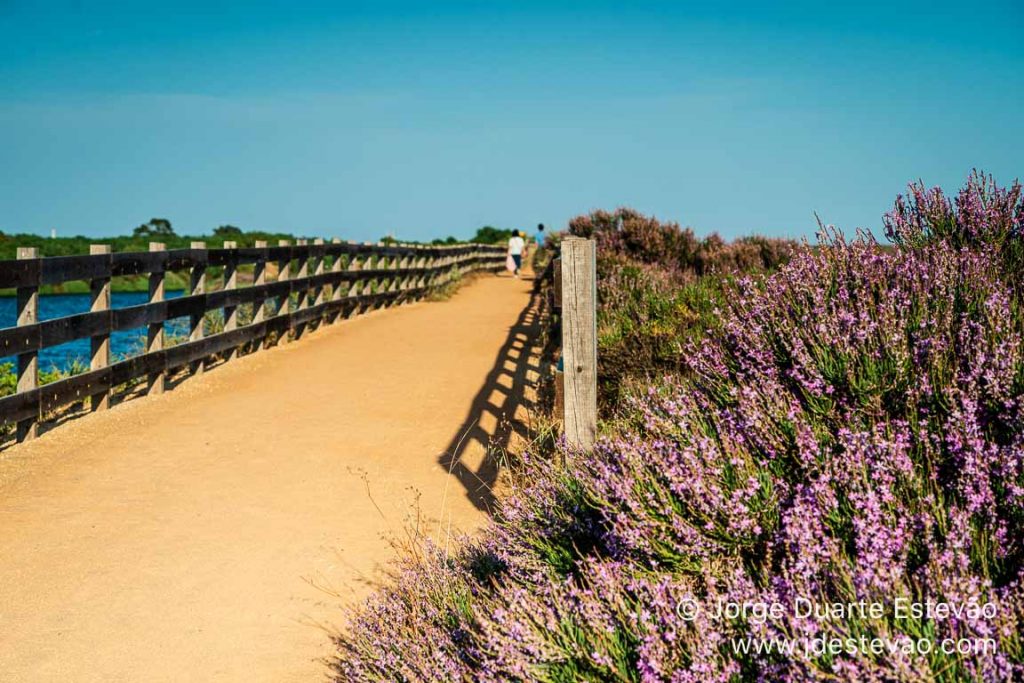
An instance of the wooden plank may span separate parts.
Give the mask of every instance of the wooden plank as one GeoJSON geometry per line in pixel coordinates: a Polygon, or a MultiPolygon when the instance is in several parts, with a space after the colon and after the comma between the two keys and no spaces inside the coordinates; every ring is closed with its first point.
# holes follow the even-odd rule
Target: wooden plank
{"type": "MultiPolygon", "coordinates": [[[[258,295],[258,292],[250,291],[252,288],[214,290],[206,295],[208,309],[222,309],[226,311],[251,301],[258,295]]],[[[225,316],[225,325],[228,319],[225,316]]]]}
{"type": "Polygon", "coordinates": [[[167,318],[167,301],[158,301],[152,303],[113,309],[111,311],[111,327],[113,331],[122,331],[141,327],[161,322],[167,318]]]}
{"type": "MultiPolygon", "coordinates": [[[[153,242],[149,244],[150,252],[162,253],[165,257],[161,262],[161,268],[151,272],[149,280],[149,300],[151,304],[164,302],[165,294],[165,275],[162,266],[166,261],[165,244],[153,242]]],[[[149,323],[147,333],[147,354],[163,351],[164,345],[164,323],[163,319],[149,323]]],[[[166,370],[161,366],[159,369],[149,373],[147,395],[154,395],[162,394],[165,388],[166,380],[166,370]]]]}
{"type": "Polygon", "coordinates": [[[111,314],[109,309],[73,315],[44,321],[39,323],[40,337],[40,348],[45,348],[65,343],[86,337],[93,337],[99,335],[109,335],[111,327],[111,314]]]}
{"type": "Polygon", "coordinates": [[[110,383],[112,388],[140,377],[150,377],[155,374],[164,372],[166,368],[166,354],[164,350],[145,353],[110,365],[110,383]]]}
{"type": "Polygon", "coordinates": [[[112,389],[120,385],[125,384],[134,379],[142,375],[141,366],[139,360],[142,357],[135,357],[112,363],[109,368],[110,370],[110,381],[112,389]]]}
{"type": "Polygon", "coordinates": [[[219,334],[210,336],[207,341],[211,343],[211,353],[229,352],[246,343],[258,335],[262,335],[265,331],[266,327],[264,323],[260,323],[262,324],[246,326],[230,331],[223,332],[219,334]]]}
{"type": "Polygon", "coordinates": [[[323,314],[323,304],[316,306],[312,306],[298,310],[291,315],[293,328],[308,324],[323,314]]]}
{"type": "Polygon", "coordinates": [[[0,331],[0,355],[9,356],[27,353],[41,348],[40,329],[39,324],[5,328],[0,331]]]}
{"type": "MultiPolygon", "coordinates": [[[[17,326],[35,326],[38,322],[38,283],[17,287],[17,326]]],[[[38,388],[38,352],[31,349],[18,355],[17,393],[32,392],[38,388]]],[[[17,422],[16,437],[18,442],[34,439],[38,434],[38,422],[39,414],[37,400],[35,414],[26,416],[17,422]]],[[[17,258],[24,260],[39,260],[38,247],[18,247],[17,258]]]]}
{"type": "Polygon", "coordinates": [[[7,425],[16,425],[28,420],[36,420],[40,413],[40,393],[39,388],[9,395],[0,399],[0,423],[7,425]]]}
{"type": "MultiPolygon", "coordinates": [[[[329,272],[310,275],[302,280],[294,280],[295,286],[303,286],[315,294],[317,290],[323,289],[336,279],[335,274],[329,272]]],[[[315,303],[317,296],[311,296],[311,303],[315,303]]]]}
{"type": "Polygon", "coordinates": [[[167,250],[167,260],[165,266],[165,270],[178,270],[187,269],[191,270],[200,267],[204,269],[208,264],[208,253],[204,242],[192,242],[190,248],[186,249],[167,250]],[[200,247],[194,245],[201,244],[204,246],[200,247]]]}
{"type": "Polygon", "coordinates": [[[572,446],[587,449],[594,445],[597,431],[597,355],[596,332],[596,250],[594,241],[577,238],[566,238],[561,242],[562,276],[562,344],[564,363],[564,432],[567,442],[572,446]]]}
{"type": "MultiPolygon", "coordinates": [[[[258,241],[257,246],[248,248],[236,248],[236,265],[243,264],[255,264],[266,260],[266,254],[267,250],[265,246],[260,246],[258,241]]],[[[266,246],[266,241],[261,243],[266,246]]]]}
{"type": "Polygon", "coordinates": [[[39,284],[40,272],[40,259],[26,259],[0,261],[0,288],[12,288],[36,286],[39,284]]]}
{"type": "Polygon", "coordinates": [[[110,367],[104,367],[57,381],[40,388],[40,410],[43,414],[71,403],[77,402],[96,395],[109,395],[110,383],[110,367]]]}
{"type": "Polygon", "coordinates": [[[220,352],[236,349],[241,345],[253,340],[265,337],[267,329],[267,322],[261,322],[239,328],[230,332],[223,332],[205,337],[200,340],[186,342],[170,348],[164,352],[166,369],[170,370],[220,352]]]}
{"type": "Polygon", "coordinates": [[[292,256],[293,260],[297,260],[308,259],[310,256],[310,247],[307,239],[302,239],[300,240],[296,240],[296,244],[291,249],[292,256]]]}
{"type": "Polygon", "coordinates": [[[169,320],[184,317],[190,317],[190,338],[193,326],[197,328],[201,326],[202,318],[208,307],[208,295],[203,293],[197,293],[185,296],[168,299],[163,303],[164,319],[169,320]]]}
{"type": "Polygon", "coordinates": [[[40,284],[58,284],[73,280],[89,280],[109,278],[111,273],[111,260],[109,252],[86,255],[68,256],[44,258],[40,260],[40,284]]]}
{"type": "Polygon", "coordinates": [[[325,245],[324,252],[325,256],[332,257],[332,264],[338,262],[340,258],[348,253],[346,245],[339,238],[333,238],[329,244],[325,245]]]}
{"type": "Polygon", "coordinates": [[[266,259],[270,262],[277,262],[291,259],[291,251],[290,242],[287,240],[280,240],[278,247],[268,247],[266,259]]]}
{"type": "Polygon", "coordinates": [[[231,241],[225,241],[222,249],[208,249],[208,265],[212,267],[226,267],[237,262],[238,255],[236,246],[230,246],[238,243],[231,241]]]}
{"type": "Polygon", "coordinates": [[[266,299],[275,298],[279,298],[283,300],[289,296],[291,292],[291,282],[287,280],[281,281],[268,283],[262,287],[263,295],[266,299]]]}
{"type": "Polygon", "coordinates": [[[128,252],[111,254],[112,266],[111,272],[113,276],[163,272],[168,261],[168,251],[154,251],[149,253],[143,252],[128,252]]]}
{"type": "MultiPolygon", "coordinates": [[[[106,330],[93,335],[90,341],[90,368],[93,372],[105,370],[110,364],[110,331],[112,320],[110,312],[111,304],[111,267],[112,260],[110,256],[112,249],[110,245],[96,244],[90,246],[90,254],[104,257],[107,265],[106,272],[90,280],[91,305],[89,310],[94,313],[106,313],[106,330]]],[[[90,399],[90,409],[94,412],[109,409],[109,372],[107,372],[106,386],[96,385],[90,399]]]]}
{"type": "Polygon", "coordinates": [[[287,313],[274,316],[266,320],[266,330],[268,335],[272,333],[276,334],[279,339],[284,338],[290,329],[291,325],[290,314],[287,313]]]}

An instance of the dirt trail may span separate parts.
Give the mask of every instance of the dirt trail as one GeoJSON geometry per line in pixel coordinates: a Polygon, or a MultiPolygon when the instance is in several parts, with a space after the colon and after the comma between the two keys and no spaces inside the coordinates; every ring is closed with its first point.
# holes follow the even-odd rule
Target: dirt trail
{"type": "Polygon", "coordinates": [[[403,306],[323,328],[298,341],[228,363],[161,396],[125,402],[106,413],[75,420],[35,441],[0,453],[0,681],[316,681],[326,677],[320,658],[331,653],[327,633],[317,625],[341,623],[340,605],[364,596],[393,552],[385,537],[398,535],[418,508],[430,533],[472,529],[484,520],[488,496],[478,481],[492,482],[496,472],[484,462],[483,441],[493,434],[506,443],[510,433],[499,415],[524,412],[523,386],[533,380],[529,342],[537,327],[528,305],[530,282],[487,276],[463,288],[450,301],[403,306]]]}

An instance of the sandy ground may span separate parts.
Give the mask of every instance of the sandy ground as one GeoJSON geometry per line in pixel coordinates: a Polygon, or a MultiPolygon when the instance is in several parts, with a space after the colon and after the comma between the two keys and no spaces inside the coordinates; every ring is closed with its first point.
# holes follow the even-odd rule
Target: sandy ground
{"type": "Polygon", "coordinates": [[[0,681],[318,681],[327,675],[321,659],[332,654],[326,626],[343,623],[342,606],[365,596],[394,552],[389,542],[416,516],[431,536],[475,528],[484,520],[496,469],[484,461],[484,442],[497,433],[499,446],[515,436],[501,416],[524,415],[523,388],[533,380],[529,339],[536,331],[529,307],[529,282],[485,276],[444,302],[411,304],[325,327],[294,342],[219,366],[161,396],[128,401],[105,413],[74,420],[33,442],[0,452],[0,681]]]}

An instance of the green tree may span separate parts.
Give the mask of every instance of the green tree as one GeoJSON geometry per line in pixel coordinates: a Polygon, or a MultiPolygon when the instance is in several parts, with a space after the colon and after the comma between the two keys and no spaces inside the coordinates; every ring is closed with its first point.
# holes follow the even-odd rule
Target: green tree
{"type": "Polygon", "coordinates": [[[214,229],[213,235],[220,238],[235,238],[243,236],[243,231],[237,227],[229,224],[220,226],[214,229]]]}
{"type": "Polygon", "coordinates": [[[484,244],[497,244],[505,242],[512,236],[512,229],[502,229],[487,225],[478,229],[475,236],[469,241],[484,244]]]}
{"type": "Polygon", "coordinates": [[[134,237],[175,237],[176,235],[169,220],[162,218],[153,218],[147,223],[141,225],[134,229],[133,234],[134,237]]]}

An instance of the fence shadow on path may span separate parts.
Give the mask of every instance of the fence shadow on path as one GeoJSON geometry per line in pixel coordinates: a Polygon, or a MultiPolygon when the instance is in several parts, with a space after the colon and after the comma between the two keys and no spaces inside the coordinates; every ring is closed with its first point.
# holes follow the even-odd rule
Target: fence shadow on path
{"type": "Polygon", "coordinates": [[[500,470],[500,458],[507,450],[514,435],[527,439],[527,426],[523,421],[526,412],[534,407],[534,400],[528,390],[535,383],[540,371],[536,354],[532,353],[540,342],[542,331],[540,294],[534,290],[530,299],[510,329],[482,386],[474,398],[467,415],[437,462],[458,479],[470,501],[480,510],[491,512],[495,502],[494,489],[500,470]],[[480,464],[474,468],[468,460],[479,460],[480,464]]]}

